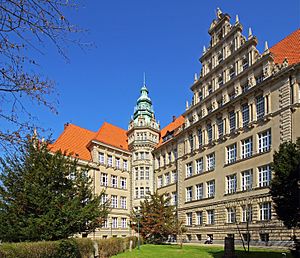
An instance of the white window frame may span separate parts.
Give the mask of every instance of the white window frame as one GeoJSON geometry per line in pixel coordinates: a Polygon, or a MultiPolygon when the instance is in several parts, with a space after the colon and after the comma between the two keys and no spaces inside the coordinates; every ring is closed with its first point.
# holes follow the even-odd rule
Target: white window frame
{"type": "Polygon", "coordinates": [[[271,220],[272,214],[271,206],[271,202],[265,202],[260,204],[260,220],[262,221],[271,220]]]}
{"type": "Polygon", "coordinates": [[[204,168],[203,163],[204,163],[203,161],[203,157],[202,157],[196,160],[196,174],[199,174],[203,172],[204,168]]]}
{"type": "Polygon", "coordinates": [[[206,183],[207,189],[207,198],[210,198],[215,196],[215,180],[211,180],[206,183]]]}
{"type": "Polygon", "coordinates": [[[231,194],[236,192],[237,188],[237,178],[236,174],[233,174],[229,175],[226,177],[227,181],[226,179],[227,183],[227,194],[231,194]]]}
{"type": "Polygon", "coordinates": [[[227,209],[227,223],[235,223],[236,221],[236,209],[232,207],[228,208],[227,209]]]}
{"type": "Polygon", "coordinates": [[[118,188],[118,176],[115,175],[111,175],[111,187],[116,188],[118,188]]]}
{"type": "Polygon", "coordinates": [[[196,192],[195,196],[196,198],[196,200],[200,200],[204,198],[204,187],[203,183],[199,183],[201,184],[197,184],[195,188],[196,192]]]}
{"type": "Polygon", "coordinates": [[[267,130],[258,134],[258,153],[262,153],[270,150],[271,148],[271,129],[267,130]]]}
{"type": "Polygon", "coordinates": [[[191,177],[193,174],[193,169],[192,162],[190,162],[186,164],[186,178],[189,177],[191,177]]]}
{"type": "Polygon", "coordinates": [[[227,164],[230,164],[236,162],[237,158],[237,144],[235,143],[226,147],[227,153],[226,157],[227,159],[227,164]]]}
{"type": "Polygon", "coordinates": [[[215,217],[214,210],[207,210],[207,224],[211,225],[215,223],[215,217]]]}
{"type": "Polygon", "coordinates": [[[251,157],[253,152],[253,142],[252,137],[248,137],[250,138],[247,138],[241,141],[241,158],[243,159],[251,157]]]}
{"type": "Polygon", "coordinates": [[[269,186],[272,178],[272,173],[270,165],[266,165],[258,167],[258,186],[260,187],[264,187],[269,186]]]}
{"type": "Polygon", "coordinates": [[[241,185],[242,191],[247,191],[252,190],[253,184],[253,173],[251,169],[243,171],[241,173],[242,178],[241,176],[241,185]]]}
{"type": "Polygon", "coordinates": [[[190,187],[186,187],[186,202],[189,202],[193,200],[193,188],[191,185],[190,187]]]}
{"type": "Polygon", "coordinates": [[[111,207],[114,208],[118,208],[118,196],[116,195],[111,195],[111,207]]]}
{"type": "Polygon", "coordinates": [[[210,171],[215,169],[215,154],[214,152],[209,154],[206,157],[207,172],[208,171],[210,171]]]}
{"type": "Polygon", "coordinates": [[[203,223],[203,211],[197,211],[196,214],[197,222],[196,220],[197,224],[198,225],[202,225],[203,223]]]}

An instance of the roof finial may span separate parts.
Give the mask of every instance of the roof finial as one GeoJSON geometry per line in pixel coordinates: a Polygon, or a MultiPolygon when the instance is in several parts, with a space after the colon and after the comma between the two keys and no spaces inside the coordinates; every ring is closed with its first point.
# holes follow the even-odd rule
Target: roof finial
{"type": "Polygon", "coordinates": [[[144,71],[143,76],[143,86],[146,86],[146,76],[144,71]]]}
{"type": "Polygon", "coordinates": [[[236,22],[234,23],[238,24],[239,22],[239,17],[240,16],[236,15],[236,22]]]}
{"type": "Polygon", "coordinates": [[[194,81],[195,83],[198,79],[198,76],[196,72],[194,75],[194,81]]]}
{"type": "Polygon", "coordinates": [[[264,52],[267,53],[269,52],[268,42],[266,40],[265,43],[264,52]]]}
{"type": "Polygon", "coordinates": [[[217,18],[220,19],[221,19],[221,16],[222,12],[220,8],[218,6],[217,9],[217,11],[216,15],[217,13],[217,18]]]}
{"type": "Polygon", "coordinates": [[[252,38],[253,34],[252,36],[252,30],[250,26],[249,28],[248,35],[248,39],[252,38]]]}

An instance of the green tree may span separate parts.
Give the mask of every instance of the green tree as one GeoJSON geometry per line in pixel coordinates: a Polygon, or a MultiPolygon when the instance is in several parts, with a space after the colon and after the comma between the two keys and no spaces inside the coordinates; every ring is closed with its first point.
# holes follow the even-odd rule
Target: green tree
{"type": "Polygon", "coordinates": [[[139,211],[133,211],[131,215],[132,227],[137,233],[139,227],[140,234],[147,242],[152,243],[161,243],[167,240],[169,235],[175,235],[179,233],[179,230],[182,230],[182,225],[178,221],[176,215],[175,207],[170,204],[171,197],[164,194],[160,195],[156,192],[153,194],[151,194],[149,198],[142,202],[139,211]]]}
{"type": "Polygon", "coordinates": [[[300,137],[296,143],[288,142],[282,143],[279,147],[279,152],[275,151],[273,159],[272,169],[274,172],[274,177],[271,183],[270,193],[271,193],[277,215],[279,219],[283,221],[284,225],[288,228],[300,228],[300,159],[300,137]]]}
{"type": "Polygon", "coordinates": [[[1,160],[0,183],[0,239],[3,241],[23,241],[56,240],[66,238],[77,233],[85,232],[90,233],[96,228],[101,226],[109,211],[109,203],[101,204],[101,197],[103,193],[99,195],[94,195],[91,185],[92,181],[87,172],[89,168],[80,166],[77,160],[61,152],[49,153],[49,149],[47,144],[38,142],[35,140],[29,139],[20,149],[20,155],[8,156],[1,160]]]}

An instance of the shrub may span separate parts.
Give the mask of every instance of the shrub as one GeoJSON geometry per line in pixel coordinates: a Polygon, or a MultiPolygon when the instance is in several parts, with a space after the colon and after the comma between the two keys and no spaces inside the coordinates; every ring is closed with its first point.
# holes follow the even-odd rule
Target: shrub
{"type": "Polygon", "coordinates": [[[94,244],[92,240],[88,238],[79,238],[75,240],[78,246],[79,251],[81,256],[79,257],[86,258],[90,258],[92,254],[93,256],[94,254],[94,244]]]}
{"type": "Polygon", "coordinates": [[[67,240],[63,240],[59,241],[59,245],[58,249],[57,254],[56,253],[57,258],[66,258],[64,257],[73,258],[79,258],[81,257],[78,246],[74,239],[65,239],[67,240]]]}
{"type": "Polygon", "coordinates": [[[13,243],[4,243],[0,245],[0,257],[11,258],[52,258],[56,257],[57,252],[59,248],[59,243],[55,241],[51,241],[53,242],[35,242],[13,243]]]}
{"type": "MultiPolygon", "coordinates": [[[[94,254],[94,245],[93,240],[85,238],[87,239],[69,239],[58,241],[29,242],[17,243],[4,243],[0,244],[0,258],[68,258],[88,258],[94,254]]],[[[129,237],[125,238],[119,238],[99,239],[95,241],[98,245],[99,257],[104,258],[108,258],[119,253],[121,253],[128,249],[130,244],[129,244],[131,239],[133,242],[132,248],[135,248],[137,245],[137,237],[129,237]]]]}
{"type": "Polygon", "coordinates": [[[102,258],[108,258],[119,253],[121,253],[128,249],[129,249],[130,241],[131,240],[133,241],[133,245],[132,248],[135,248],[137,244],[137,237],[128,237],[126,238],[113,238],[97,240],[99,251],[99,257],[102,258]]]}

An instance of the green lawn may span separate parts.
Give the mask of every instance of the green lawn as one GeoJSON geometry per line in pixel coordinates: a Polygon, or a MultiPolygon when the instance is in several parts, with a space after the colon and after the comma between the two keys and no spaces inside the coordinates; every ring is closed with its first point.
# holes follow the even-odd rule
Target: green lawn
{"type": "MultiPolygon", "coordinates": [[[[148,244],[146,245],[142,245],[140,250],[135,249],[131,252],[128,251],[113,257],[118,258],[134,258],[138,257],[147,258],[175,258],[177,257],[184,258],[184,257],[191,258],[199,257],[204,258],[222,258],[223,252],[223,247],[219,246],[197,246],[185,245],[182,250],[178,245],[152,245],[148,244]]],[[[237,248],[236,253],[239,258],[282,258],[282,252],[286,252],[288,251],[276,250],[265,249],[259,248],[252,248],[249,254],[244,252],[241,248],[237,248]]],[[[292,256],[288,253],[286,257],[290,258],[292,256]]]]}

